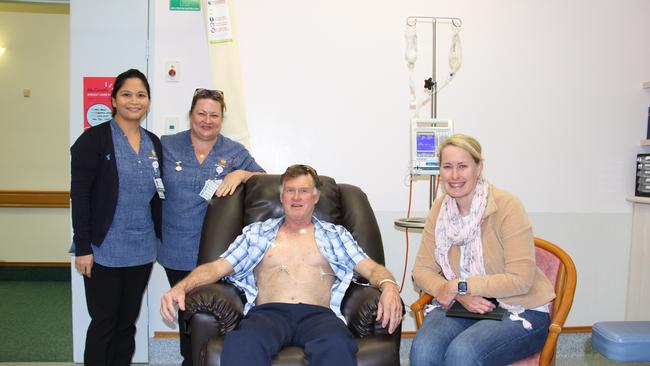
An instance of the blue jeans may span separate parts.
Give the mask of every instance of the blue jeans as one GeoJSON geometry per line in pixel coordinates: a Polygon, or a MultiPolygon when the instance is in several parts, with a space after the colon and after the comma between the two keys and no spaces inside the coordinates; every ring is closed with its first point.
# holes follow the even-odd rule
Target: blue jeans
{"type": "Polygon", "coordinates": [[[418,330],[410,352],[410,366],[439,365],[506,365],[527,357],[540,351],[546,339],[550,322],[550,317],[548,313],[531,310],[527,310],[520,315],[532,324],[532,329],[528,330],[524,328],[521,321],[511,321],[507,315],[503,321],[487,320],[479,320],[466,318],[446,317],[445,312],[442,308],[436,308],[427,315],[422,327],[418,330]]]}

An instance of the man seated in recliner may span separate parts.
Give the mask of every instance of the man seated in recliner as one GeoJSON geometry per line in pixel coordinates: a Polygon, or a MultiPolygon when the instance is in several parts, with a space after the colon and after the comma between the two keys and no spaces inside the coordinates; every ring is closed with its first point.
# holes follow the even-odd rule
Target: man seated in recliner
{"type": "Polygon", "coordinates": [[[392,333],[402,320],[402,305],[397,284],[388,270],[368,257],[345,228],[318,219],[312,215],[320,196],[321,183],[315,169],[305,165],[292,165],[281,177],[280,200],[284,210],[285,217],[254,223],[245,227],[242,233],[216,261],[199,266],[164,295],[161,301],[161,314],[167,321],[173,321],[176,314],[175,305],[185,311],[185,293],[198,286],[215,282],[224,277],[245,292],[247,303],[244,309],[245,316],[237,329],[226,333],[220,362],[224,365],[270,365],[272,357],[284,347],[291,345],[303,347],[310,365],[356,365],[357,343],[345,324],[340,308],[341,302],[355,271],[381,290],[376,319],[392,333]]]}

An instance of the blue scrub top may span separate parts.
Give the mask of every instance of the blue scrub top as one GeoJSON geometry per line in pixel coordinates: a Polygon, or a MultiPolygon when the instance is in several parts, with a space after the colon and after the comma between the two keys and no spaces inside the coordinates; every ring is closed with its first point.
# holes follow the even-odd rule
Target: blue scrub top
{"type": "Polygon", "coordinates": [[[192,146],[189,130],[172,135],[162,136],[161,141],[163,148],[163,177],[166,197],[163,203],[162,241],[158,251],[158,262],[164,267],[176,270],[189,271],[196,267],[202,227],[205,214],[209,203],[199,195],[207,179],[223,179],[228,173],[240,169],[253,172],[263,172],[262,168],[258,165],[244,146],[220,134],[214,146],[201,165],[197,159],[192,146]]]}
{"type": "Polygon", "coordinates": [[[151,211],[150,202],[156,193],[154,181],[155,173],[153,164],[157,159],[153,144],[145,130],[141,128],[140,133],[140,148],[137,154],[129,143],[127,137],[116,122],[112,119],[111,128],[119,180],[118,195],[116,210],[109,230],[100,247],[92,244],[93,260],[101,265],[109,267],[122,267],[135,266],[153,262],[156,257],[156,248],[159,242],[156,236],[151,211]]]}

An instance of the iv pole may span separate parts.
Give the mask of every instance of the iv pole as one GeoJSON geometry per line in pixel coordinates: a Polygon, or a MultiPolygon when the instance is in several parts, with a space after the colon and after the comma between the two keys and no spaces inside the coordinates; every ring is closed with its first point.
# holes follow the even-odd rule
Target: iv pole
{"type": "MultiPolygon", "coordinates": [[[[425,88],[431,89],[431,98],[430,115],[432,119],[437,118],[437,101],[438,85],[436,69],[437,52],[436,45],[436,27],[438,22],[445,23],[450,23],[456,27],[462,27],[462,19],[453,17],[435,17],[409,16],[406,21],[408,26],[414,26],[418,23],[428,23],[432,25],[432,75],[430,79],[425,80],[425,88]]],[[[398,226],[408,228],[424,228],[424,218],[407,218],[398,220],[394,223],[398,226]]],[[[431,208],[432,204],[436,197],[437,193],[436,182],[439,174],[429,176],[429,208],[431,208]]]]}
{"type": "Polygon", "coordinates": [[[431,118],[437,118],[437,91],[436,56],[437,51],[436,46],[436,27],[438,22],[446,22],[451,24],[456,27],[462,27],[462,20],[458,18],[448,17],[433,17],[409,16],[406,22],[408,26],[414,26],[419,22],[432,24],[432,77],[430,78],[432,95],[431,110],[431,118]]]}
{"type": "MultiPolygon", "coordinates": [[[[437,101],[438,85],[436,68],[437,52],[436,27],[438,22],[447,22],[456,27],[462,27],[462,20],[458,18],[446,17],[432,17],[410,16],[406,21],[408,26],[415,26],[418,22],[425,23],[430,23],[432,26],[432,77],[425,82],[425,87],[431,86],[431,98],[430,115],[432,119],[437,118],[437,101]]],[[[436,182],[438,175],[431,175],[429,179],[429,208],[430,208],[437,195],[436,182]]]]}

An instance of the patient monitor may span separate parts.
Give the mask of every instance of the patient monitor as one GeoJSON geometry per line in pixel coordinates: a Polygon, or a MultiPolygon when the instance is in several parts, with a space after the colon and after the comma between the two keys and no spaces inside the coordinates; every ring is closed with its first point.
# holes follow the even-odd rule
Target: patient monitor
{"type": "Polygon", "coordinates": [[[411,120],[411,175],[438,175],[440,168],[437,148],[442,142],[453,134],[453,125],[451,120],[415,118],[411,120]]]}

